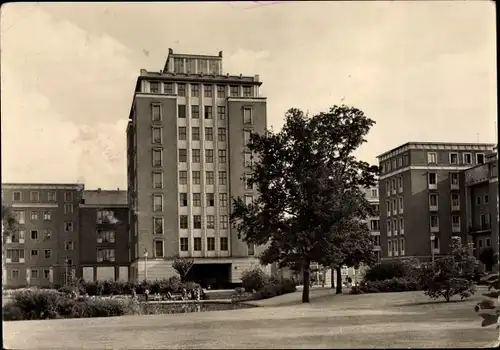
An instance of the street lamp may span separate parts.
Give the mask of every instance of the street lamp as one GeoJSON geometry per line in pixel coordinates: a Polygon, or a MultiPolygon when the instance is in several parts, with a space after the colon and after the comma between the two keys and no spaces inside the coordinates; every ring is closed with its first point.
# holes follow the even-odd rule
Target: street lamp
{"type": "Polygon", "coordinates": [[[430,237],[431,247],[431,258],[433,269],[434,267],[434,248],[435,240],[435,236],[432,232],[430,237]]]}
{"type": "Polygon", "coordinates": [[[147,280],[147,264],[148,252],[146,248],[144,252],[145,264],[145,280],[147,280]]]}

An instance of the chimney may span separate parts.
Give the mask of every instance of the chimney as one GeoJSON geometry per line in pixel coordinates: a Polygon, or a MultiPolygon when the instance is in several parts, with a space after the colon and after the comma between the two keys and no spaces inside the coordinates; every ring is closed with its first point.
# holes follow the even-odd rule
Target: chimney
{"type": "Polygon", "coordinates": [[[101,188],[99,188],[98,187],[97,192],[101,192],[101,188]]]}
{"type": "Polygon", "coordinates": [[[173,54],[173,49],[171,48],[168,49],[169,55],[172,54],[173,54]]]}
{"type": "Polygon", "coordinates": [[[221,59],[223,56],[223,51],[219,51],[218,57],[219,56],[221,59]]]}
{"type": "Polygon", "coordinates": [[[120,191],[120,189],[121,188],[117,187],[117,191],[120,191]]]}

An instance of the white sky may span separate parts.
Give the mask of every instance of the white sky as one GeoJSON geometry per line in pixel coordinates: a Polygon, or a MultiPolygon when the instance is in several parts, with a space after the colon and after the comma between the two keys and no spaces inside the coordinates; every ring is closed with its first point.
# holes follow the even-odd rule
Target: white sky
{"type": "Polygon", "coordinates": [[[136,77],[142,67],[153,72],[162,69],[170,46],[175,52],[217,55],[218,51],[224,51],[224,70],[233,74],[260,75],[263,82],[261,93],[268,98],[268,123],[276,128],[282,126],[284,113],[290,106],[316,112],[342,102],[356,106],[377,122],[358,156],[374,164],[378,154],[408,141],[496,142],[496,82],[495,7],[492,1],[421,2],[284,2],[279,4],[239,3],[58,3],[46,4],[10,3],[1,7],[1,68],[2,182],[85,182],[86,188],[126,188],[126,150],[125,129],[136,77]]]}

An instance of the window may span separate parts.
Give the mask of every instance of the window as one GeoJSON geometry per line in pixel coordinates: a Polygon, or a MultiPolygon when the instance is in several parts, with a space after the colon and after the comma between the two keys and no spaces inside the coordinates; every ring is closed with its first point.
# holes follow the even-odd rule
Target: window
{"type": "Polygon", "coordinates": [[[396,169],[396,159],[393,159],[392,162],[392,168],[395,169],[396,169]]]}
{"type": "Polygon", "coordinates": [[[212,97],[213,95],[213,90],[212,85],[204,85],[204,96],[207,97],[212,97]]]}
{"type": "Polygon", "coordinates": [[[398,232],[398,223],[397,219],[393,219],[392,227],[393,229],[393,231],[396,235],[398,232]]]}
{"type": "Polygon", "coordinates": [[[455,227],[460,227],[460,216],[456,215],[452,215],[452,226],[455,227]]]}
{"type": "Polygon", "coordinates": [[[191,105],[191,117],[194,119],[199,119],[200,115],[200,110],[199,105],[191,105]]]}
{"type": "Polygon", "coordinates": [[[228,216],[226,215],[221,215],[220,218],[220,229],[227,229],[228,227],[228,216]]]}
{"type": "Polygon", "coordinates": [[[164,211],[163,210],[163,195],[159,194],[153,194],[153,211],[158,212],[164,211]]]}
{"type": "Polygon", "coordinates": [[[64,205],[64,210],[65,214],[70,214],[74,212],[74,207],[72,203],[68,203],[64,205]]]}
{"type": "Polygon", "coordinates": [[[239,97],[239,86],[232,85],[231,87],[230,85],[230,96],[235,97],[239,97]]]}
{"type": "Polygon", "coordinates": [[[212,117],[212,106],[205,106],[204,109],[204,118],[207,119],[212,119],[213,115],[212,117]]]}
{"type": "Polygon", "coordinates": [[[226,86],[222,85],[217,85],[217,97],[221,98],[225,98],[226,96],[226,86]]]}
{"type": "Polygon", "coordinates": [[[250,243],[247,245],[248,249],[248,255],[251,256],[255,255],[255,253],[254,244],[252,243],[250,243]]]}
{"type": "Polygon", "coordinates": [[[46,221],[51,221],[51,212],[49,211],[44,211],[43,214],[43,220],[46,221]]]}
{"type": "MultiPolygon", "coordinates": [[[[115,249],[99,248],[97,250],[97,261],[100,262],[111,262],[115,260],[115,249]]],[[[68,260],[68,265],[70,265],[69,261],[68,260]]]]}
{"type": "Polygon", "coordinates": [[[39,192],[37,191],[31,191],[30,194],[30,198],[32,202],[39,202],[39,192]]]}
{"type": "Polygon", "coordinates": [[[161,109],[161,105],[157,104],[152,104],[151,107],[151,113],[152,121],[161,121],[162,119],[161,109]]]}
{"type": "Polygon", "coordinates": [[[215,216],[213,215],[207,215],[207,229],[215,229],[215,216]]]}
{"type": "Polygon", "coordinates": [[[431,185],[437,185],[437,174],[435,173],[429,173],[428,176],[428,184],[431,185]]]}
{"type": "Polygon", "coordinates": [[[74,248],[74,246],[73,241],[69,240],[67,241],[65,241],[65,250],[73,250],[74,248]]]}
{"type": "Polygon", "coordinates": [[[251,131],[247,130],[244,130],[243,133],[244,146],[246,147],[249,143],[251,138],[251,131]]]}
{"type": "Polygon", "coordinates": [[[215,251],[215,237],[207,237],[207,251],[215,251]]]}
{"type": "Polygon", "coordinates": [[[167,94],[172,94],[174,93],[173,84],[174,83],[164,83],[164,93],[167,94]]]}
{"type": "Polygon", "coordinates": [[[199,84],[191,84],[191,96],[194,97],[199,97],[200,91],[200,89],[199,84]]]}
{"type": "Polygon", "coordinates": [[[201,207],[201,193],[193,193],[193,206],[196,207],[201,207]]]}
{"type": "Polygon", "coordinates": [[[181,207],[185,207],[188,206],[188,194],[186,193],[180,193],[179,195],[180,201],[180,205],[181,207]]]}
{"type": "Polygon", "coordinates": [[[192,140],[195,141],[200,141],[200,128],[198,127],[192,127],[192,140]]]}
{"type": "Polygon", "coordinates": [[[484,195],[484,204],[488,204],[489,202],[489,196],[488,195],[484,195]]]}
{"type": "Polygon", "coordinates": [[[31,236],[30,236],[32,240],[37,240],[39,239],[38,234],[38,230],[32,230],[31,232],[31,236]]]}
{"type": "Polygon", "coordinates": [[[187,184],[187,171],[179,171],[179,184],[187,184]]]}
{"type": "Polygon", "coordinates": [[[16,220],[16,222],[20,224],[24,224],[25,222],[25,212],[22,210],[14,210],[13,213],[14,217],[16,220]]]}
{"type": "Polygon", "coordinates": [[[390,194],[391,190],[391,180],[388,180],[384,183],[386,183],[386,192],[387,196],[390,196],[391,192],[390,194]]]}
{"type": "Polygon", "coordinates": [[[17,191],[13,192],[13,201],[18,202],[20,202],[22,199],[21,192],[17,191]]]}
{"type": "Polygon", "coordinates": [[[393,250],[392,249],[392,241],[388,241],[388,249],[389,255],[392,255],[393,250]]]}
{"type": "Polygon", "coordinates": [[[11,278],[14,279],[18,279],[19,277],[19,270],[15,269],[13,270],[11,270],[11,278]]]}
{"type": "Polygon", "coordinates": [[[206,193],[206,199],[208,208],[209,207],[213,207],[215,204],[214,193],[206,193]]]}
{"type": "Polygon", "coordinates": [[[372,189],[371,192],[371,196],[374,197],[378,197],[378,190],[376,189],[372,189]]]}
{"type": "Polygon", "coordinates": [[[376,232],[380,231],[380,227],[379,220],[370,220],[370,230],[376,232]]]}
{"type": "Polygon", "coordinates": [[[449,160],[450,164],[456,164],[454,165],[458,164],[458,153],[457,153],[454,152],[449,154],[449,160]]]}
{"type": "Polygon", "coordinates": [[[451,197],[452,207],[459,207],[460,205],[460,198],[458,194],[452,194],[451,197]]]}
{"type": "Polygon", "coordinates": [[[159,83],[157,82],[150,82],[150,93],[156,93],[156,94],[160,92],[159,89],[159,83]]]}
{"type": "Polygon", "coordinates": [[[429,197],[429,202],[430,206],[436,207],[437,205],[438,207],[438,196],[435,194],[430,194],[429,197]]]}
{"type": "Polygon", "coordinates": [[[227,208],[228,202],[227,198],[227,194],[225,193],[219,193],[219,206],[222,208],[227,208]]]}
{"type": "Polygon", "coordinates": [[[388,216],[390,216],[392,207],[392,202],[390,201],[386,201],[387,215],[388,216]]]}
{"type": "Polygon", "coordinates": [[[436,228],[439,227],[439,219],[437,215],[431,215],[430,218],[430,224],[432,228],[436,228]]]}
{"type": "Polygon", "coordinates": [[[195,163],[200,163],[201,157],[200,149],[193,149],[192,152],[192,162],[195,163]]]}
{"type": "Polygon", "coordinates": [[[481,205],[481,196],[477,196],[476,199],[476,203],[477,205],[481,205]]]}
{"type": "Polygon", "coordinates": [[[392,226],[391,228],[392,223],[390,219],[388,220],[387,221],[387,230],[388,232],[392,232],[392,226]]]}
{"type": "Polygon", "coordinates": [[[218,119],[221,120],[225,120],[226,114],[226,107],[224,106],[217,106],[217,111],[218,119]]]}
{"type": "Polygon", "coordinates": [[[179,149],[179,162],[185,162],[183,163],[187,162],[187,149],[179,149]]]}
{"type": "Polygon", "coordinates": [[[155,144],[162,144],[162,128],[153,126],[152,129],[152,143],[155,144]]]}
{"type": "Polygon", "coordinates": [[[38,249],[33,249],[30,251],[30,255],[33,257],[37,257],[38,255],[38,249]]]}
{"type": "Polygon", "coordinates": [[[208,74],[208,64],[209,60],[203,59],[199,59],[198,62],[198,73],[208,74]]]}
{"type": "Polygon", "coordinates": [[[186,71],[188,74],[192,74],[196,72],[196,60],[194,59],[186,59],[186,71]]]}
{"type": "Polygon", "coordinates": [[[428,152],[427,155],[427,163],[430,164],[437,164],[437,153],[435,152],[428,152]]]}
{"type": "Polygon", "coordinates": [[[196,229],[201,229],[201,216],[199,215],[194,215],[193,218],[193,228],[196,229]]]}
{"type": "Polygon", "coordinates": [[[201,172],[199,171],[192,171],[192,178],[193,184],[199,185],[201,182],[201,172]]]}
{"type": "Polygon", "coordinates": [[[252,97],[253,93],[252,95],[252,87],[248,86],[244,86],[243,89],[243,96],[246,97],[252,97]]]}
{"type": "Polygon", "coordinates": [[[73,223],[71,222],[66,222],[64,223],[65,231],[66,232],[72,232],[73,230],[73,223]]]}
{"type": "Polygon", "coordinates": [[[403,190],[403,177],[401,176],[399,177],[398,178],[398,182],[399,192],[402,192],[403,190]]]}
{"type": "Polygon", "coordinates": [[[463,156],[463,163],[467,165],[473,164],[472,163],[472,154],[470,153],[464,153],[463,156]]]}
{"type": "Polygon", "coordinates": [[[205,141],[213,141],[213,128],[211,127],[205,127],[205,141]]]}
{"type": "Polygon", "coordinates": [[[115,241],[115,232],[110,230],[97,230],[97,243],[114,243],[115,241]]]}
{"type": "Polygon", "coordinates": [[[186,96],[186,84],[178,84],[177,89],[178,87],[178,96],[186,96]]]}
{"type": "Polygon", "coordinates": [[[187,138],[187,131],[186,127],[178,127],[178,139],[181,140],[186,140],[187,138]]]}
{"type": "Polygon", "coordinates": [[[72,259],[66,259],[66,263],[68,266],[72,266],[73,264],[73,263],[72,259]]]}
{"type": "Polygon", "coordinates": [[[245,195],[244,197],[245,205],[251,205],[253,201],[253,196],[249,195],[245,195]]]}
{"type": "Polygon", "coordinates": [[[214,172],[212,171],[206,171],[206,184],[209,185],[213,185],[214,183],[214,172]]]}
{"type": "Polygon", "coordinates": [[[159,149],[154,149],[152,150],[153,166],[156,167],[161,167],[162,165],[162,160],[163,150],[159,149]]]}
{"type": "Polygon", "coordinates": [[[489,238],[486,238],[485,242],[487,247],[490,247],[491,246],[491,242],[489,238]]]}
{"type": "Polygon", "coordinates": [[[178,105],[178,118],[186,118],[186,105],[178,105]]]}
{"type": "Polygon", "coordinates": [[[206,149],[205,152],[205,162],[208,163],[212,163],[214,162],[214,158],[213,149],[206,149]]]}
{"type": "Polygon", "coordinates": [[[402,212],[403,212],[404,208],[404,201],[403,197],[401,197],[397,200],[399,200],[399,211],[402,212]]]}
{"type": "Polygon", "coordinates": [[[50,278],[50,269],[44,269],[43,272],[43,278],[47,280],[51,279],[50,278]]]}
{"type": "Polygon", "coordinates": [[[218,150],[218,159],[219,163],[226,163],[226,150],[218,150]]]}
{"type": "Polygon", "coordinates": [[[153,188],[158,189],[162,189],[163,187],[163,174],[160,172],[153,172],[153,188]]]}
{"type": "Polygon", "coordinates": [[[224,128],[218,128],[218,141],[221,142],[225,142],[226,140],[226,129],[224,128]]]}
{"type": "Polygon", "coordinates": [[[30,278],[33,279],[38,279],[39,277],[39,273],[38,269],[31,269],[30,274],[30,278]]]}
{"type": "Polygon", "coordinates": [[[181,215],[180,218],[180,222],[179,220],[180,225],[180,229],[188,229],[188,216],[186,215],[181,215]]]}
{"type": "Polygon", "coordinates": [[[48,201],[51,202],[55,202],[56,200],[56,192],[54,191],[49,191],[48,194],[48,201]]]}
{"type": "Polygon", "coordinates": [[[157,240],[155,240],[154,243],[154,248],[155,246],[154,252],[154,256],[157,257],[163,257],[164,255],[164,245],[163,241],[157,240]]]}
{"type": "Polygon", "coordinates": [[[219,185],[227,185],[227,172],[225,171],[219,171],[219,185]]]}
{"type": "Polygon", "coordinates": [[[252,167],[253,163],[252,155],[251,152],[244,152],[244,166],[250,168],[252,167]]]}
{"type": "Polygon", "coordinates": [[[398,157],[397,160],[397,166],[400,167],[402,166],[402,157],[398,157]]]}
{"type": "Polygon", "coordinates": [[[31,211],[31,220],[38,220],[38,211],[31,211]]]}
{"type": "Polygon", "coordinates": [[[48,240],[51,239],[51,235],[52,233],[50,229],[45,229],[44,232],[44,240],[48,240]]]}
{"type": "Polygon", "coordinates": [[[251,124],[253,123],[252,110],[253,109],[247,108],[243,108],[243,120],[244,124],[251,124]]]}
{"type": "Polygon", "coordinates": [[[402,217],[400,217],[399,220],[400,233],[403,234],[404,226],[404,218],[402,217]]]}
{"type": "Polygon", "coordinates": [[[194,237],[194,251],[201,251],[202,247],[201,237],[194,237]]]}
{"type": "Polygon", "coordinates": [[[478,247],[481,248],[483,247],[483,241],[484,240],[480,239],[478,241],[478,247]]]}
{"type": "Polygon", "coordinates": [[[247,190],[253,190],[253,184],[251,182],[251,175],[249,174],[244,174],[244,179],[243,177],[244,185],[244,189],[247,190]]]}
{"type": "Polygon", "coordinates": [[[459,173],[450,173],[450,180],[452,185],[459,185],[459,173]]]}
{"type": "Polygon", "coordinates": [[[406,154],[404,155],[403,156],[403,166],[405,166],[409,164],[409,158],[407,154],[406,154]]]}
{"type": "Polygon", "coordinates": [[[228,238],[226,237],[220,237],[220,250],[223,251],[228,251],[228,238]]]}
{"type": "Polygon", "coordinates": [[[480,153],[476,153],[476,164],[484,164],[485,160],[484,154],[480,153]]]}
{"type": "Polygon", "coordinates": [[[12,262],[24,262],[25,256],[25,250],[23,249],[8,249],[6,258],[12,262]]]}
{"type": "Polygon", "coordinates": [[[218,61],[214,60],[209,60],[209,73],[216,74],[220,73],[219,72],[219,66],[218,61]]]}
{"type": "Polygon", "coordinates": [[[188,245],[189,247],[188,238],[184,237],[181,237],[180,240],[180,250],[183,251],[188,251],[188,245]]]}
{"type": "Polygon", "coordinates": [[[164,232],[164,218],[162,217],[154,217],[153,220],[153,230],[154,234],[158,235],[162,235],[164,232]]]}

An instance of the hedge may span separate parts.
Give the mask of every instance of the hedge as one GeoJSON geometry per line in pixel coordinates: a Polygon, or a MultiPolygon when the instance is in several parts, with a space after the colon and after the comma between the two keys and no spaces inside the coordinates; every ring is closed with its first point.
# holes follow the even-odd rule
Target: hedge
{"type": "Polygon", "coordinates": [[[350,294],[380,293],[396,292],[415,291],[419,291],[423,288],[413,279],[397,278],[393,278],[382,281],[363,281],[357,286],[353,286],[351,289],[350,294]]]}
{"type": "MultiPolygon", "coordinates": [[[[280,295],[295,292],[296,290],[296,283],[290,279],[286,278],[281,278],[277,276],[270,276],[259,268],[256,267],[250,270],[247,270],[242,273],[242,283],[244,291],[248,293],[248,295],[252,295],[251,299],[255,300],[271,298],[280,295]]],[[[248,299],[248,296],[245,298],[248,299]]]]}

